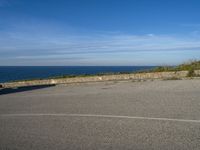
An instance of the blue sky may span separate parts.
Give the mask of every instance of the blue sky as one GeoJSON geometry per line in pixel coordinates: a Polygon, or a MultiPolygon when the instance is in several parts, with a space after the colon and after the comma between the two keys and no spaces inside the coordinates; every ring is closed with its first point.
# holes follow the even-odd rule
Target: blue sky
{"type": "Polygon", "coordinates": [[[96,65],[165,65],[174,65],[194,59],[200,59],[200,1],[198,0],[0,0],[0,65],[27,65],[42,66],[51,65],[49,66],[62,65],[68,66],[81,65],[87,66],[96,65]]]}

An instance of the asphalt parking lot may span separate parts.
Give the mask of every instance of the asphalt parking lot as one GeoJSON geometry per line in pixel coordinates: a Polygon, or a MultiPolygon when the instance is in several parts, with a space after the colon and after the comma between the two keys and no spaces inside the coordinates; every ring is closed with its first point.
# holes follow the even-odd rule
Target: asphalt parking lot
{"type": "Polygon", "coordinates": [[[82,150],[95,149],[115,149],[157,150],[200,150],[200,80],[195,79],[193,80],[180,80],[133,82],[134,81],[112,82],[106,82],[82,84],[61,85],[41,88],[34,88],[27,90],[13,90],[5,92],[0,95],[0,150],[22,150],[33,149],[42,150],[57,149],[62,150],[66,149],[73,150],[84,149],[82,150]]]}

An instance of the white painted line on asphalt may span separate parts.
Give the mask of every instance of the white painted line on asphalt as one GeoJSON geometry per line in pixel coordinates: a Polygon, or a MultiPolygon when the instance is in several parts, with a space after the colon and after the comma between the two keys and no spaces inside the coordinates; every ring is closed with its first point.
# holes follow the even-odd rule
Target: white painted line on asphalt
{"type": "Polygon", "coordinates": [[[114,118],[125,119],[129,119],[146,120],[150,120],[165,121],[182,122],[183,122],[200,123],[200,120],[194,120],[182,119],[162,118],[146,117],[129,116],[112,115],[105,115],[89,114],[62,114],[64,113],[60,114],[45,114],[42,113],[38,114],[0,114],[0,117],[34,117],[49,116],[64,117],[62,116],[69,117],[88,117],[105,118],[114,118]]]}

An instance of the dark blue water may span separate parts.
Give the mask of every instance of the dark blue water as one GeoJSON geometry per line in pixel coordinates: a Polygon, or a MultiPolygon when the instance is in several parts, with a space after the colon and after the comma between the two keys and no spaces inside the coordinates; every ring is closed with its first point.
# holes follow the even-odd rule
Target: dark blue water
{"type": "Polygon", "coordinates": [[[51,77],[53,77],[65,75],[74,75],[93,74],[107,73],[126,72],[133,72],[137,71],[146,70],[153,68],[152,66],[80,66],[39,66],[41,67],[35,66],[22,66],[18,67],[14,66],[9,66],[11,67],[0,67],[0,83],[14,81],[18,80],[35,79],[43,79],[51,77]]]}

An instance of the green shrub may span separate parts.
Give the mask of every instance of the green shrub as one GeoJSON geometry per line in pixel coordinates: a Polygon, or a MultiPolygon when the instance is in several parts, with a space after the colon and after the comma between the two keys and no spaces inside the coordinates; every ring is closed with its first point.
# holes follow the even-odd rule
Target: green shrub
{"type": "Polygon", "coordinates": [[[194,76],[194,70],[200,70],[200,61],[191,61],[187,63],[186,63],[176,66],[162,66],[155,68],[150,71],[155,72],[161,72],[176,71],[182,71],[184,70],[189,71],[188,75],[190,76],[194,76]]]}
{"type": "Polygon", "coordinates": [[[193,69],[190,69],[188,72],[187,77],[194,77],[195,75],[195,73],[193,69]]]}

